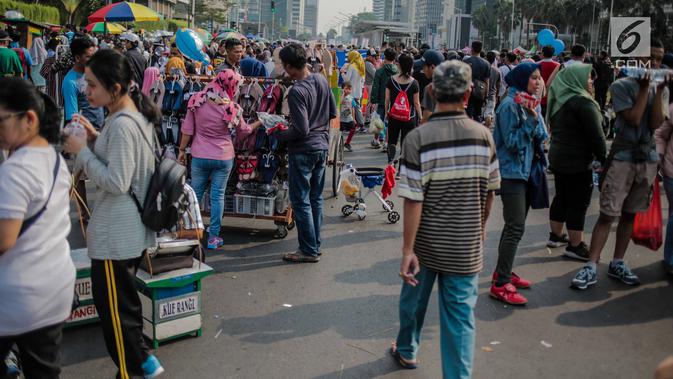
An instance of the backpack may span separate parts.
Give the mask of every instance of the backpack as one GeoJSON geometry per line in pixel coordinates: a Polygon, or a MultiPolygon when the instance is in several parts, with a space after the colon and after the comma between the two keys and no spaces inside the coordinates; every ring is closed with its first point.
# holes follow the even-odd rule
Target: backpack
{"type": "Polygon", "coordinates": [[[21,66],[23,71],[23,75],[27,75],[29,67],[26,58],[23,48],[13,48],[13,50],[18,56],[21,63],[21,66]]]}
{"type": "MultiPolygon", "coordinates": [[[[143,138],[152,151],[156,162],[155,170],[153,174],[142,207],[132,188],[128,191],[137,207],[144,225],[155,232],[173,228],[178,222],[188,205],[189,199],[185,192],[186,168],[170,158],[161,160],[137,121],[128,115],[121,115],[131,119],[138,127],[143,138]]],[[[153,139],[157,139],[155,134],[153,139]]]]}
{"type": "Polygon", "coordinates": [[[411,121],[411,105],[408,98],[407,91],[411,85],[411,82],[403,91],[400,85],[395,80],[391,78],[392,85],[399,91],[388,113],[388,117],[400,121],[411,121]]]}
{"type": "Polygon", "coordinates": [[[259,108],[259,112],[264,112],[272,114],[278,114],[279,110],[283,97],[283,93],[282,88],[278,85],[274,84],[265,90],[263,97],[262,95],[261,103],[259,108]]]}
{"type": "MultiPolygon", "coordinates": [[[[473,78],[473,85],[472,92],[470,97],[470,101],[474,101],[484,103],[488,95],[488,86],[486,85],[486,81],[480,80],[482,79],[477,79],[473,78]]],[[[470,64],[471,60],[478,59],[483,59],[478,57],[472,57],[465,62],[470,64]]]]}

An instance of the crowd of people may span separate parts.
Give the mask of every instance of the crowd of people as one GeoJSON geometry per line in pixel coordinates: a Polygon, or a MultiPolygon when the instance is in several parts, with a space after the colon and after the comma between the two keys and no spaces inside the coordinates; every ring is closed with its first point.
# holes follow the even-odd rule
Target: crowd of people
{"type": "MultiPolygon", "coordinates": [[[[71,176],[65,158],[53,148],[58,144],[71,160],[77,180],[78,205],[87,208],[85,177],[99,189],[91,217],[85,217],[93,294],[107,349],[122,378],[137,376],[152,378],[164,372],[159,360],[150,353],[142,334],[141,303],[133,283],[142,252],[156,245],[157,234],[144,224],[139,211],[156,167],[152,134],[161,123],[159,109],[144,86],[147,75],[211,75],[213,80],[189,100],[176,159],[182,165],[189,159],[196,212],[210,181],[211,218],[206,245],[215,250],[224,244],[220,231],[224,191],[234,163],[234,142],[260,127],[260,121],[244,121],[237,96],[244,77],[288,78],[294,82],[287,95],[289,127],[273,135],[288,147],[288,193],[297,224],[298,249],[281,257],[289,263],[320,262],[324,186],[332,120],[338,119],[341,130],[348,133],[344,147],[351,152],[355,132],[371,133],[371,147],[386,153],[388,163],[399,167],[399,196],[405,199],[400,302],[400,330],[390,352],[403,368],[415,369],[424,317],[435,280],[439,286],[442,369],[445,378],[471,378],[475,333],[474,309],[478,292],[478,274],[482,271],[486,224],[497,195],[501,198],[504,223],[498,247],[498,261],[491,278],[490,296],[507,304],[522,305],[528,301],[521,291],[535,284],[513,272],[529,209],[549,208],[549,248],[565,247],[564,256],[585,262],[570,283],[581,291],[598,282],[598,263],[614,221],[619,218],[614,253],[606,275],[630,286],[640,281],[624,260],[631,236],[635,214],[647,210],[652,199],[652,186],[660,169],[667,198],[673,202],[673,108],[670,93],[673,71],[665,71],[663,81],[655,82],[649,73],[637,78],[614,70],[606,51],[593,58],[581,44],[572,47],[570,57],[556,56],[549,45],[538,54],[524,57],[509,51],[484,51],[482,42],[474,40],[468,52],[407,47],[400,43],[365,49],[277,42],[269,44],[232,38],[208,45],[211,66],[190,60],[167,38],[150,39],[130,32],[117,36],[97,36],[67,28],[63,33],[51,32],[34,38],[30,49],[18,45],[17,32],[0,30],[0,149],[4,150],[0,171],[0,296],[12,306],[0,308],[0,375],[16,368],[12,351],[16,345],[26,378],[57,378],[60,372],[59,351],[63,325],[71,310],[75,272],[68,243],[71,176]],[[596,178],[600,176],[599,215],[588,246],[582,236],[596,178]],[[329,81],[337,71],[341,95],[338,107],[329,81]],[[84,132],[62,136],[62,124],[79,124],[84,132]],[[554,175],[554,199],[548,201],[548,175],[554,175]],[[333,52],[345,52],[347,62],[339,68],[333,52]],[[369,128],[375,117],[384,122],[381,131],[369,128]],[[24,281],[16,275],[27,275],[36,280],[24,281]]],[[[652,39],[650,69],[673,67],[673,54],[666,54],[660,41],[652,39]]],[[[663,263],[665,273],[673,275],[673,217],[668,220],[663,263]]]]}

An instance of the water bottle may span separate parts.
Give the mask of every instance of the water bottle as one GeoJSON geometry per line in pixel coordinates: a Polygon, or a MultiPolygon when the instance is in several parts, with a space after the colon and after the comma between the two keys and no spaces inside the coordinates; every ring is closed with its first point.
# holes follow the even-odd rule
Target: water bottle
{"type": "Polygon", "coordinates": [[[593,183],[595,187],[599,187],[599,184],[600,176],[599,172],[602,167],[601,163],[597,161],[593,161],[589,166],[589,167],[592,171],[592,173],[593,183]]]}
{"type": "Polygon", "coordinates": [[[666,79],[666,75],[673,74],[673,70],[669,69],[649,69],[642,67],[625,67],[621,69],[622,73],[628,77],[639,79],[642,79],[646,73],[650,73],[651,82],[654,84],[658,84],[663,83],[666,79]]]}

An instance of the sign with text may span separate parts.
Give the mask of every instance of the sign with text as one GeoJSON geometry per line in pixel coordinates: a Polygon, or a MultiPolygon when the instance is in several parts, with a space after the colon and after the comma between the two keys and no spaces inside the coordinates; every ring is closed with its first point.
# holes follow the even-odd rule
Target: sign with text
{"type": "Polygon", "coordinates": [[[199,312],[199,295],[196,293],[188,296],[182,297],[175,299],[171,299],[165,302],[158,303],[158,320],[164,320],[199,312]]]}
{"type": "Polygon", "coordinates": [[[610,53],[612,57],[650,57],[651,28],[651,21],[649,17],[611,17],[611,39],[610,53]]]}

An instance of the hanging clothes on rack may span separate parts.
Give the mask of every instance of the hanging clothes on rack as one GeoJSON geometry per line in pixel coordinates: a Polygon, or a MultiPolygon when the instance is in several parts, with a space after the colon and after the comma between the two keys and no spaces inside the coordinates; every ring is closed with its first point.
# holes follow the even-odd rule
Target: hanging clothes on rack
{"type": "Polygon", "coordinates": [[[238,102],[241,107],[243,111],[243,116],[245,120],[250,120],[253,115],[257,110],[259,106],[261,100],[264,94],[264,90],[260,85],[258,80],[254,80],[250,82],[245,84],[241,87],[238,99],[238,102]]]}

